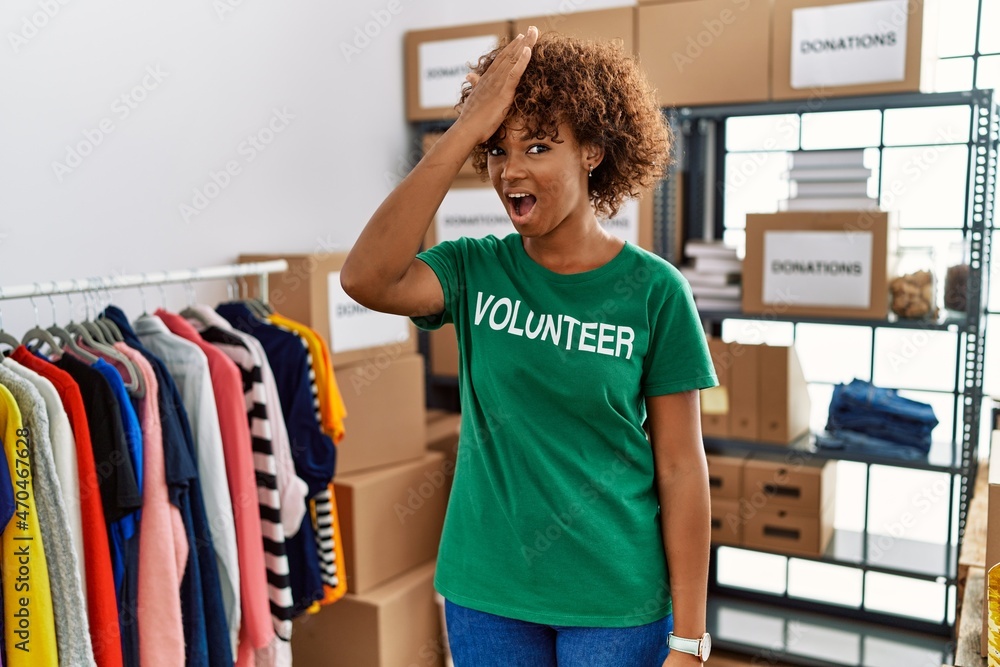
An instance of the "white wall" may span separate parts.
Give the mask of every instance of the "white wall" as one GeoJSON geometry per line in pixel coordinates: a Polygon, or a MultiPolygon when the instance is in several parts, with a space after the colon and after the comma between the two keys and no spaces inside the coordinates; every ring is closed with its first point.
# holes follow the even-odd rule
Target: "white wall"
{"type": "MultiPolygon", "coordinates": [[[[632,0],[509,0],[503,4],[449,0],[396,0],[403,8],[360,53],[346,58],[343,48],[380,12],[385,19],[388,0],[346,2],[237,0],[7,0],[0,9],[0,255],[0,286],[81,277],[231,263],[240,252],[306,252],[351,244],[388,190],[387,181],[414,155],[403,113],[402,34],[410,29],[633,4],[632,0]],[[229,162],[240,170],[215,192],[209,172],[222,172],[229,162]],[[259,133],[270,143],[258,152],[246,139],[259,133]],[[71,147],[87,154],[78,161],[67,154],[71,147]],[[195,189],[205,192],[214,198],[195,201],[195,189]]],[[[32,323],[27,302],[1,303],[7,329],[17,334],[32,323]]],[[[212,300],[225,295],[218,284],[198,287],[199,299],[212,300]]],[[[136,291],[115,294],[128,310],[139,306],[136,291]]],[[[185,297],[179,287],[167,287],[168,305],[180,305],[185,297]]],[[[39,305],[43,324],[51,318],[47,301],[39,305]]],[[[61,320],[67,316],[66,300],[58,299],[61,320]]],[[[151,307],[160,300],[154,290],[146,294],[151,307]]]]}

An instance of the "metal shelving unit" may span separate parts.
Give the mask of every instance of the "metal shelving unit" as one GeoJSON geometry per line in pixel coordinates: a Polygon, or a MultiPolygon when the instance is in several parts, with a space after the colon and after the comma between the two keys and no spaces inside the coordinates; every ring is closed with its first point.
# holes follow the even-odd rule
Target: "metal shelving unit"
{"type": "MultiPolygon", "coordinates": [[[[671,110],[666,113],[675,131],[677,158],[668,178],[683,179],[683,199],[679,202],[675,190],[662,183],[656,194],[656,248],[665,257],[679,266],[682,260],[680,238],[702,238],[707,226],[720,239],[724,230],[724,192],[717,184],[723,180],[726,155],[726,120],[739,116],[798,115],[839,111],[886,110],[924,107],[969,106],[970,116],[965,206],[959,231],[969,248],[969,287],[966,315],[952,313],[937,321],[873,320],[798,317],[780,314],[752,315],[735,312],[702,312],[705,327],[717,334],[724,320],[757,320],[792,323],[794,337],[798,324],[828,324],[871,328],[873,347],[878,329],[889,328],[949,332],[955,335],[957,368],[953,394],[955,428],[950,442],[936,442],[926,459],[908,460],[819,449],[810,435],[786,447],[729,439],[705,438],[706,450],[732,454],[766,453],[814,459],[853,461],[866,465],[865,522],[863,531],[838,530],[824,554],[813,557],[787,557],[852,567],[862,571],[862,605],[847,607],[830,601],[796,598],[787,594],[787,565],[785,593],[774,596],[718,582],[718,550],[730,547],[714,546],[711,571],[712,606],[709,623],[719,646],[760,655],[763,647],[774,659],[802,665],[865,665],[884,664],[866,660],[864,647],[871,637],[915,648],[921,645],[905,633],[922,632],[927,653],[948,662],[947,642],[929,638],[950,636],[954,615],[957,554],[961,544],[972,486],[976,473],[982,397],[986,294],[997,170],[998,111],[992,90],[978,90],[954,93],[891,95],[706,107],[671,110]],[[950,481],[948,543],[941,545],[894,538],[889,549],[876,548],[878,536],[868,532],[868,507],[871,497],[872,465],[946,473],[950,481]],[[945,619],[935,622],[866,608],[864,591],[868,573],[890,574],[947,586],[945,619]],[[800,623],[804,612],[811,614],[809,621],[823,633],[857,637],[858,652],[824,653],[789,642],[789,624],[800,623]],[[778,633],[764,644],[745,640],[753,634],[722,620],[733,609],[744,621],[778,633]],[[857,627],[845,629],[845,618],[852,618],[857,627]]],[[[879,140],[880,156],[886,146],[879,140]]]]}

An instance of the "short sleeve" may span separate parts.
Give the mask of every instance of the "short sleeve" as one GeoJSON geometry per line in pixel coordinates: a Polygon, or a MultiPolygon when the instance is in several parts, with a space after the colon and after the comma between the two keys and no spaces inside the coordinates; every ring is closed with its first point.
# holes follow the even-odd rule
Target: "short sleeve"
{"type": "Polygon", "coordinates": [[[464,272],[463,268],[464,246],[467,239],[462,239],[442,242],[418,254],[415,258],[422,261],[430,267],[437,277],[443,290],[445,307],[441,313],[426,316],[410,317],[411,321],[419,328],[426,330],[435,330],[440,328],[445,324],[454,323],[454,312],[457,297],[460,293],[464,272]]]}
{"type": "Polygon", "coordinates": [[[651,327],[649,347],[643,368],[642,390],[645,396],[656,396],[718,386],[718,381],[710,355],[706,339],[689,285],[683,280],[657,311],[651,312],[651,327]]]}

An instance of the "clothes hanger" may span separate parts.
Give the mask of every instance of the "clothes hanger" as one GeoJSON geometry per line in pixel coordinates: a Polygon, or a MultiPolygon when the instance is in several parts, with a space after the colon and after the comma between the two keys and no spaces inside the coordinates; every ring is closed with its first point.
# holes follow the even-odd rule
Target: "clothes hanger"
{"type": "Polygon", "coordinates": [[[188,296],[187,307],[179,313],[188,320],[192,319],[196,320],[207,327],[211,325],[203,314],[194,308],[196,304],[196,292],[192,281],[185,282],[185,290],[188,296]]]}
{"type": "MultiPolygon", "coordinates": [[[[87,330],[95,341],[103,345],[107,344],[104,330],[91,320],[90,312],[90,308],[92,293],[88,291],[84,293],[84,298],[87,305],[87,319],[81,322],[80,325],[87,330]]],[[[98,307],[95,312],[100,312],[98,307]]]]}
{"type": "Polygon", "coordinates": [[[266,300],[268,295],[264,294],[263,289],[263,276],[258,276],[258,296],[254,301],[258,306],[259,308],[264,314],[265,319],[274,314],[274,310],[266,300]]]}
{"type": "MultiPolygon", "coordinates": [[[[89,347],[115,360],[127,369],[129,378],[122,377],[130,394],[139,395],[139,391],[144,391],[144,387],[140,383],[139,378],[141,374],[138,368],[131,360],[118,350],[104,342],[99,340],[91,333],[91,329],[83,324],[71,324],[66,327],[69,332],[79,335],[81,340],[89,347]]],[[[84,291],[87,311],[87,323],[94,324],[90,321],[90,303],[89,296],[92,292],[84,291]]]]}
{"type": "MultiPolygon", "coordinates": [[[[112,319],[102,316],[98,318],[98,322],[102,323],[109,332],[113,342],[124,342],[124,338],[116,323],[112,319]]],[[[111,292],[107,285],[104,285],[104,289],[107,295],[107,304],[101,309],[101,313],[105,311],[107,307],[111,306],[113,301],[111,292]]]]}
{"type": "MultiPolygon", "coordinates": [[[[37,306],[34,301],[33,296],[28,298],[34,310],[35,316],[35,326],[24,334],[21,343],[26,346],[33,342],[38,342],[38,349],[43,345],[47,345],[52,353],[59,353],[62,347],[56,339],[45,329],[40,326],[37,306]]],[[[51,294],[47,295],[52,304],[53,322],[55,322],[55,309],[51,294]]],[[[36,291],[41,292],[40,284],[35,283],[36,291]]]]}
{"type": "Polygon", "coordinates": [[[238,279],[240,287],[240,292],[241,302],[257,317],[266,321],[268,314],[261,309],[255,301],[249,298],[249,288],[244,278],[241,275],[238,279]]]}
{"type": "MultiPolygon", "coordinates": [[[[46,330],[50,333],[62,343],[62,348],[68,349],[85,362],[91,365],[97,362],[98,357],[80,347],[77,342],[75,337],[65,329],[60,327],[55,323],[46,330]]],[[[69,307],[70,315],[70,326],[73,326],[73,304],[69,293],[66,294],[69,307]]]]}
{"type": "MultiPolygon", "coordinates": [[[[0,310],[0,344],[10,345],[15,350],[21,343],[13,336],[4,330],[3,325],[2,310],[0,310]]],[[[0,290],[0,300],[2,300],[2,290],[0,290]]]]}
{"type": "MultiPolygon", "coordinates": [[[[111,347],[115,341],[114,337],[109,329],[102,320],[100,314],[102,310],[102,297],[100,293],[101,288],[99,284],[93,293],[95,308],[94,312],[95,314],[90,327],[92,333],[98,341],[111,347]]],[[[93,279],[96,281],[100,279],[93,279]]]]}

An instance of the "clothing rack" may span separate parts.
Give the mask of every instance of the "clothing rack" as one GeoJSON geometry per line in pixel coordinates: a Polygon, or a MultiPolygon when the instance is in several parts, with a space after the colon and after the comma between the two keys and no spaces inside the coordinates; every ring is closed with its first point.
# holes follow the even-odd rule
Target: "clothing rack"
{"type": "Polygon", "coordinates": [[[37,283],[7,287],[0,287],[0,300],[8,300],[44,296],[120,289],[211,280],[221,280],[252,275],[260,276],[260,294],[268,294],[268,275],[272,273],[281,273],[288,270],[287,260],[271,260],[271,261],[226,265],[196,269],[121,275],[37,283]]]}

